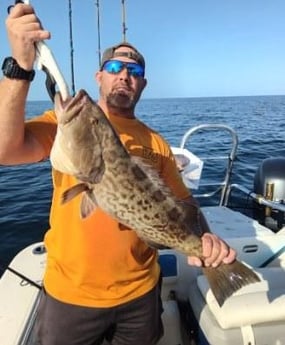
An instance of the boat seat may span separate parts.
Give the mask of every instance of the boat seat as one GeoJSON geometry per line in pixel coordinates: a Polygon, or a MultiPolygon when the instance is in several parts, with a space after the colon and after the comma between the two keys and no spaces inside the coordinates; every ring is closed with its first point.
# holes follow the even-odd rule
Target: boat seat
{"type": "Polygon", "coordinates": [[[201,275],[197,277],[197,285],[211,312],[222,329],[227,329],[271,322],[285,320],[285,268],[276,267],[256,268],[254,270],[263,281],[257,283],[251,284],[242,288],[227,299],[222,307],[219,306],[210,288],[207,280],[205,276],[201,275]]]}

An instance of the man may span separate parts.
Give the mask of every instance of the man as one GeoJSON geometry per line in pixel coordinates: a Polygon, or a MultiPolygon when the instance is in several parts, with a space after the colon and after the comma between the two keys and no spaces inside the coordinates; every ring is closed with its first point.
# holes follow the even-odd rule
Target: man
{"type": "MultiPolygon", "coordinates": [[[[160,273],[157,261],[157,253],[137,237],[133,230],[121,230],[117,222],[100,210],[96,210],[91,216],[84,220],[79,218],[79,197],[64,205],[59,205],[62,192],[76,183],[75,178],[53,170],[53,180],[54,190],[50,218],[50,228],[45,237],[45,243],[48,255],[44,284],[45,291],[41,300],[37,328],[40,345],[96,345],[105,340],[114,345],[151,345],[156,343],[162,334],[159,280],[160,273]]],[[[28,122],[24,122],[25,104],[33,73],[32,72],[35,56],[34,42],[50,38],[50,33],[42,29],[31,5],[17,4],[11,11],[6,23],[13,59],[17,73],[3,69],[4,76],[0,83],[0,164],[14,164],[38,162],[48,157],[51,149],[56,131],[56,118],[53,111],[47,111],[42,115],[28,122]]],[[[143,57],[136,48],[129,44],[125,43],[107,49],[103,56],[101,68],[96,74],[96,80],[100,89],[99,103],[130,153],[147,159],[158,172],[179,199],[193,201],[181,180],[168,144],[154,131],[135,118],[135,107],[147,82],[144,76],[145,62],[143,57]]],[[[235,252],[216,236],[211,234],[205,234],[202,239],[203,243],[204,265],[218,266],[221,262],[230,263],[235,259],[235,252]]],[[[191,257],[188,262],[199,266],[203,264],[200,259],[191,257]]]]}

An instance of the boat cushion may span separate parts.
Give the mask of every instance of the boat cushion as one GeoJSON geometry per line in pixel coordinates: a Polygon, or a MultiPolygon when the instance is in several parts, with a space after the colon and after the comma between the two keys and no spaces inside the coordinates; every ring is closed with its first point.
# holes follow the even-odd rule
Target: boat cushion
{"type": "Polygon", "coordinates": [[[255,268],[254,270],[260,277],[263,281],[243,287],[226,300],[222,307],[219,306],[210,288],[207,280],[205,276],[201,275],[197,277],[197,283],[200,291],[207,303],[212,313],[215,317],[221,328],[226,329],[281,320],[285,320],[285,268],[275,267],[266,268],[255,268]]]}

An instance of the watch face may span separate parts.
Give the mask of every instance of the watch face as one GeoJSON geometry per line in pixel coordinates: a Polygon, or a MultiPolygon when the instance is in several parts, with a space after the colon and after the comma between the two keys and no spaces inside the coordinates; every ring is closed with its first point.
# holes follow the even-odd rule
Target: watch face
{"type": "Polygon", "coordinates": [[[20,67],[15,59],[11,57],[6,57],[3,62],[2,69],[4,76],[11,79],[15,79],[31,81],[33,80],[35,74],[35,70],[28,71],[20,67]]]}
{"type": "Polygon", "coordinates": [[[13,58],[5,58],[4,62],[3,63],[2,69],[4,73],[5,75],[5,73],[9,73],[12,69],[14,65],[15,65],[14,60],[13,58]]]}

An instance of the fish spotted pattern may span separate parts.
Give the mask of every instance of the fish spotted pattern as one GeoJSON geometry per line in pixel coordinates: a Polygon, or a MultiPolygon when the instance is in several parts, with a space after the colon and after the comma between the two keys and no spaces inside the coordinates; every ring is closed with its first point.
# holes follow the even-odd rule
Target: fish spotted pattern
{"type": "MultiPolygon", "coordinates": [[[[51,154],[51,162],[54,168],[64,173],[70,174],[76,177],[79,183],[63,193],[62,203],[68,202],[78,194],[83,193],[80,212],[82,218],[86,217],[98,207],[115,219],[126,228],[134,229],[139,237],[152,246],[158,247],[163,246],[172,248],[189,256],[197,256],[202,259],[202,244],[201,237],[203,233],[200,224],[200,210],[196,205],[178,201],[163,181],[159,178],[158,173],[138,159],[130,156],[111,124],[101,109],[88,95],[85,91],[81,89],[76,96],[64,103],[57,93],[55,100],[55,110],[58,121],[58,128],[51,154]]],[[[218,268],[206,267],[202,268],[215,297],[220,305],[233,293],[243,286],[260,280],[254,272],[243,264],[236,260],[233,264],[221,264],[218,268]]]]}

